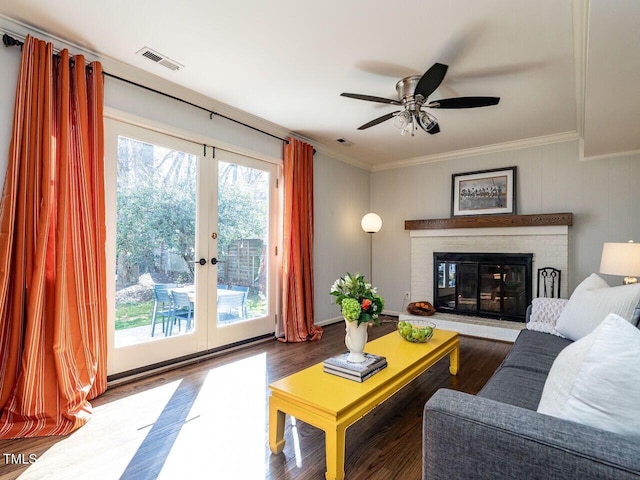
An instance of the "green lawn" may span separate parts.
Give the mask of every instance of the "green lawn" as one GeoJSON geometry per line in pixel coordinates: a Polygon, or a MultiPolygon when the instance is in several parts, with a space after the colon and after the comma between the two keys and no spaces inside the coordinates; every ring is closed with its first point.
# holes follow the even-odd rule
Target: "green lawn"
{"type": "Polygon", "coordinates": [[[148,301],[148,302],[125,304],[116,305],[116,314],[115,329],[118,330],[142,326],[151,325],[153,307],[154,301],[148,301]]]}
{"type": "MultiPolygon", "coordinates": [[[[145,302],[139,303],[129,303],[116,305],[116,314],[115,329],[120,330],[142,326],[151,325],[154,300],[145,302]]],[[[256,296],[247,298],[249,318],[264,315],[266,311],[266,301],[256,296]]]]}

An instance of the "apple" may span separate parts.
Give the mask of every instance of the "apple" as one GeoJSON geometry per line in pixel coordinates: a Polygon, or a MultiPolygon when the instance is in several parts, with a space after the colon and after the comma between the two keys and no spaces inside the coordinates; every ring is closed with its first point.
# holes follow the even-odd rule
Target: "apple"
{"type": "Polygon", "coordinates": [[[405,325],[401,327],[400,331],[401,335],[405,337],[406,338],[410,336],[412,332],[412,328],[411,325],[405,325]]]}

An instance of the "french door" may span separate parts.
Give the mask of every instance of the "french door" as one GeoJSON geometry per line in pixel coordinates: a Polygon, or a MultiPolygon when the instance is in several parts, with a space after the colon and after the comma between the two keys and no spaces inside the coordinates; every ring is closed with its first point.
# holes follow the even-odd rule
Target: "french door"
{"type": "Polygon", "coordinates": [[[107,256],[109,295],[109,375],[115,374],[201,352],[274,332],[276,312],[278,198],[276,194],[277,168],[274,164],[217,149],[207,148],[178,138],[112,119],[105,119],[105,165],[108,239],[107,256]]]}

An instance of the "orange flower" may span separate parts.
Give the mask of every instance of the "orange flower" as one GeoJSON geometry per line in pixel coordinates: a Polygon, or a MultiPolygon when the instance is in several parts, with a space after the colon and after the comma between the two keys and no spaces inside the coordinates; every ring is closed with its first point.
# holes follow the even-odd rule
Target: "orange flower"
{"type": "Polygon", "coordinates": [[[364,310],[368,310],[372,303],[372,301],[368,299],[363,299],[362,303],[361,304],[361,308],[364,310]]]}

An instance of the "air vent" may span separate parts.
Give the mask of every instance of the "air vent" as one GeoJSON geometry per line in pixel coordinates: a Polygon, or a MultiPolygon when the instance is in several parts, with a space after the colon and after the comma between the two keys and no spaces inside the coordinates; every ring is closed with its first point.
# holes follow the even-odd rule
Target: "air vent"
{"type": "Polygon", "coordinates": [[[163,58],[159,56],[148,50],[147,50],[141,55],[143,56],[150,59],[156,63],[161,61],[162,59],[163,58]]]}
{"type": "Polygon", "coordinates": [[[135,53],[144,57],[169,69],[173,71],[181,70],[180,69],[185,67],[184,66],[159,53],[147,47],[145,47],[141,49],[135,53]]]}
{"type": "Polygon", "coordinates": [[[353,144],[354,143],[344,138],[338,138],[335,140],[339,143],[340,143],[345,146],[352,146],[353,144]]]}

